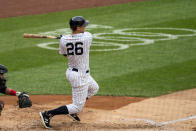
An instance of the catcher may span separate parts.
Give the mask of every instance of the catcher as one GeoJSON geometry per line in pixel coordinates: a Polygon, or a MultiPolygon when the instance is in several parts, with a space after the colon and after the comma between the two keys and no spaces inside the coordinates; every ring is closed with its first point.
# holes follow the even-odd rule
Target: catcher
{"type": "MultiPolygon", "coordinates": [[[[0,64],[0,93],[2,93],[7,95],[18,96],[18,102],[19,108],[24,108],[33,106],[32,105],[32,103],[29,97],[29,95],[25,94],[27,93],[21,92],[16,92],[15,90],[8,88],[7,89],[6,83],[7,79],[5,78],[4,74],[8,72],[8,70],[5,66],[0,64]]],[[[1,113],[1,112],[4,106],[4,104],[1,100],[0,103],[0,115],[1,113]]]]}

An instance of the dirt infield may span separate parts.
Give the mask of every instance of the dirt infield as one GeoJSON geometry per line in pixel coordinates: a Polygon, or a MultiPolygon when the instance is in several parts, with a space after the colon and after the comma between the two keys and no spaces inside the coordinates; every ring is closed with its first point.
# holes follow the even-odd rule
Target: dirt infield
{"type": "MultiPolygon", "coordinates": [[[[52,119],[51,124],[53,126],[53,130],[74,131],[121,131],[119,130],[128,131],[132,130],[135,131],[196,131],[196,89],[192,89],[158,97],[156,98],[144,98],[101,96],[95,96],[88,100],[83,111],[79,115],[81,119],[81,123],[74,122],[66,116],[56,116],[52,119]]],[[[39,116],[40,111],[52,109],[72,102],[71,96],[57,95],[43,95],[39,96],[33,95],[31,98],[33,102],[33,106],[31,108],[21,109],[16,105],[17,97],[7,96],[0,96],[0,100],[5,101],[5,107],[0,118],[0,130],[5,131],[16,130],[25,131],[23,130],[38,131],[45,130],[41,124],[39,116]]],[[[113,4],[141,1],[143,0],[92,0],[82,0],[84,1],[76,0],[74,2],[71,0],[17,0],[12,1],[10,0],[0,0],[0,18],[3,18],[23,15],[44,13],[84,8],[94,7],[113,4]]]]}
{"type": "MultiPolygon", "coordinates": [[[[155,98],[147,98],[121,97],[95,96],[88,100],[86,105],[82,112],[79,115],[81,119],[80,123],[75,122],[66,116],[56,116],[52,119],[51,124],[53,126],[53,130],[76,131],[86,131],[98,130],[103,131],[107,130],[112,131],[120,130],[127,131],[131,129],[135,131],[191,131],[195,130],[196,120],[196,88],[191,90],[183,91],[167,95],[162,96],[155,98]]],[[[16,97],[8,96],[1,96],[0,100],[4,100],[5,104],[5,107],[0,118],[0,130],[22,130],[20,131],[27,130],[35,131],[45,130],[41,124],[38,112],[45,110],[51,109],[67,104],[71,103],[71,96],[55,95],[49,96],[45,95],[39,96],[33,95],[31,98],[33,102],[33,106],[31,108],[21,109],[16,105],[17,99],[16,97]]]]}
{"type": "MultiPolygon", "coordinates": [[[[86,106],[87,108],[91,108],[107,110],[114,110],[120,108],[129,104],[132,103],[138,102],[148,98],[132,97],[127,97],[109,96],[95,96],[93,97],[87,101],[86,106]]],[[[60,101],[65,103],[63,104],[67,104],[72,102],[72,96],[62,95],[32,95],[31,98],[34,104],[42,105],[43,104],[51,104],[57,101],[60,101]]],[[[6,105],[16,105],[17,101],[17,97],[13,96],[0,96],[0,100],[3,100],[6,105]]]]}

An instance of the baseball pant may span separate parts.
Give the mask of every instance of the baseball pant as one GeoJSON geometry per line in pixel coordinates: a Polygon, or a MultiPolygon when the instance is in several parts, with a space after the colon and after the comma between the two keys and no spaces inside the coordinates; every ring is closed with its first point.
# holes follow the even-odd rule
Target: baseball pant
{"type": "Polygon", "coordinates": [[[70,115],[76,113],[81,112],[85,104],[86,100],[86,98],[90,98],[92,96],[96,94],[99,88],[99,87],[96,81],[91,77],[89,73],[82,74],[78,72],[75,72],[69,69],[68,69],[66,73],[66,75],[72,86],[72,99],[73,103],[68,105],[67,106],[70,115]],[[79,86],[74,86],[76,85],[81,85],[79,86]]]}

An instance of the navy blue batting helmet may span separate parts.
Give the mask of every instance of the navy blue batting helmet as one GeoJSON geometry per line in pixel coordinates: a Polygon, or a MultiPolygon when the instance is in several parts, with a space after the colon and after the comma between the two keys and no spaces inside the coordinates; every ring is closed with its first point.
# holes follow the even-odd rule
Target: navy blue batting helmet
{"type": "Polygon", "coordinates": [[[6,68],[7,67],[1,64],[0,65],[0,74],[3,74],[8,72],[8,69],[6,68]]]}
{"type": "Polygon", "coordinates": [[[86,20],[81,16],[74,16],[76,17],[72,17],[69,22],[70,26],[70,27],[72,30],[76,30],[77,27],[86,26],[87,26],[89,22],[86,20]]]}

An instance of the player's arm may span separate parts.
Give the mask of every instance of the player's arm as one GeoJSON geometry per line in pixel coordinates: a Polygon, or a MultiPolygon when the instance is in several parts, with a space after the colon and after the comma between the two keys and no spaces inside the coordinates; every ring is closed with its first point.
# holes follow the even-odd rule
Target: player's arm
{"type": "Polygon", "coordinates": [[[59,54],[63,55],[66,59],[67,57],[67,50],[65,46],[64,48],[64,42],[63,38],[60,39],[59,50],[59,54]]]}

